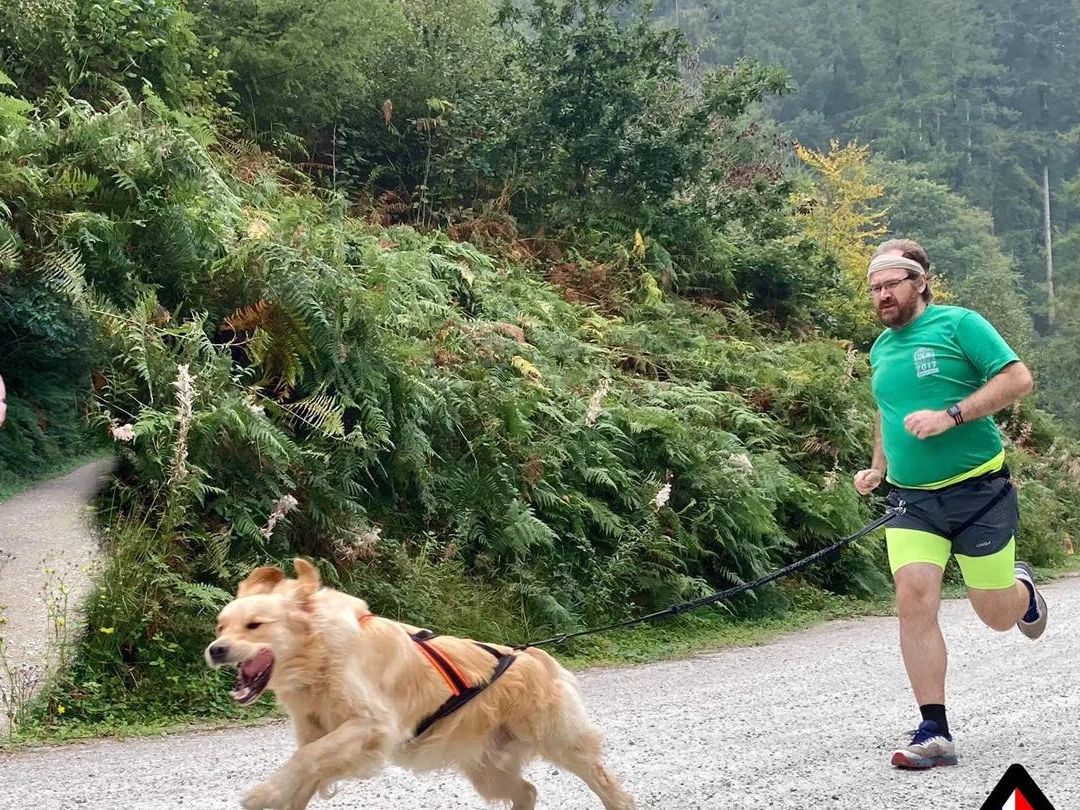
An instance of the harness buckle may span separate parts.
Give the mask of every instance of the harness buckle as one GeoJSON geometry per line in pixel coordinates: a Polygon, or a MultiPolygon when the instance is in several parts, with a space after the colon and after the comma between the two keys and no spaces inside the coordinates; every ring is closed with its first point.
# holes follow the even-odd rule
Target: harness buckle
{"type": "Polygon", "coordinates": [[[887,511],[896,516],[898,516],[906,514],[907,506],[906,502],[901,498],[895,506],[890,505],[887,511]]]}

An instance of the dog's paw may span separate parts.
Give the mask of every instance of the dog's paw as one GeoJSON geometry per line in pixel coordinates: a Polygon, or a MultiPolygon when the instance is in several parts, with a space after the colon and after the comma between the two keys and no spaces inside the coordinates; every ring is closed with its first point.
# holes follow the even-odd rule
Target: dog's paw
{"type": "Polygon", "coordinates": [[[258,785],[247,793],[242,800],[242,807],[246,810],[281,810],[287,806],[287,801],[281,790],[271,780],[258,785]]]}

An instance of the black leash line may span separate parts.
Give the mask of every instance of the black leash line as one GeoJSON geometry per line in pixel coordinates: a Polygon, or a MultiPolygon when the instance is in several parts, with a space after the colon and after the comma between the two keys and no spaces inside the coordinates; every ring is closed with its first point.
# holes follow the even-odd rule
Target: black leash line
{"type": "Polygon", "coordinates": [[[900,499],[897,504],[887,506],[886,513],[855,533],[811,554],[804,558],[752,581],[690,601],[672,606],[653,613],[603,626],[570,633],[565,633],[543,640],[516,645],[512,648],[517,650],[563,643],[572,639],[629,627],[685,612],[727,600],[803,569],[828,556],[835,553],[853,542],[867,535],[906,512],[908,504],[900,499]]]}

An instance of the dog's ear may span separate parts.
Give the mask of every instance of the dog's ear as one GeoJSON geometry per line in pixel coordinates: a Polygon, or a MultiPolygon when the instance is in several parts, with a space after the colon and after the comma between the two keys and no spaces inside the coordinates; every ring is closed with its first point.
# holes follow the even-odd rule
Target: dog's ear
{"type": "Polygon", "coordinates": [[[297,592],[300,597],[305,599],[311,596],[318,591],[321,586],[321,579],[317,569],[309,562],[301,558],[296,558],[293,562],[297,577],[298,588],[297,592]]]}
{"type": "Polygon", "coordinates": [[[285,578],[285,574],[280,568],[273,566],[263,566],[255,569],[238,585],[237,598],[256,594],[269,593],[285,578]]]}

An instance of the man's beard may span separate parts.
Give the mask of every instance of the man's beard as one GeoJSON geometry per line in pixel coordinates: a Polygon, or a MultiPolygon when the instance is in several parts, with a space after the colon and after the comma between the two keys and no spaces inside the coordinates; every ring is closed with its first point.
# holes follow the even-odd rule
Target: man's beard
{"type": "Polygon", "coordinates": [[[913,297],[905,303],[894,298],[892,307],[887,309],[883,312],[881,307],[876,308],[879,322],[886,327],[895,328],[906,326],[915,316],[919,302],[919,297],[913,297]]]}

